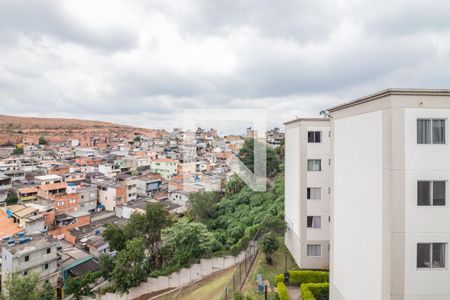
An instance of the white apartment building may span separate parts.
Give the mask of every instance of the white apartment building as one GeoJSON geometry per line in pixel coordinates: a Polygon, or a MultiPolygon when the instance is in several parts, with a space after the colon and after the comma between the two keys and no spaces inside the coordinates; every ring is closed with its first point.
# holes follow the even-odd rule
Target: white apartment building
{"type": "MultiPolygon", "coordinates": [[[[423,299],[450,299],[449,243],[450,239],[450,208],[448,186],[450,178],[450,147],[449,142],[450,90],[429,90],[389,89],[328,110],[332,131],[332,159],[331,244],[331,272],[330,299],[336,300],[423,299]]],[[[286,166],[296,162],[287,157],[286,166]]],[[[287,146],[292,147],[292,140],[287,136],[287,146]]],[[[297,208],[289,206],[287,211],[297,208]]],[[[294,178],[298,183],[302,178],[294,178]]]]}
{"type": "Polygon", "coordinates": [[[300,268],[315,269],[329,269],[330,218],[330,180],[331,176],[330,161],[330,133],[329,120],[323,118],[305,119],[296,119],[285,124],[285,218],[288,229],[285,236],[285,244],[300,268]]]}
{"type": "Polygon", "coordinates": [[[52,238],[39,236],[37,237],[23,237],[15,240],[15,243],[9,242],[3,245],[2,246],[2,262],[1,269],[2,287],[2,292],[4,295],[8,293],[4,288],[4,284],[10,274],[18,274],[24,276],[33,273],[39,274],[41,282],[45,282],[47,281],[55,287],[59,275],[57,263],[57,241],[52,238]]]}

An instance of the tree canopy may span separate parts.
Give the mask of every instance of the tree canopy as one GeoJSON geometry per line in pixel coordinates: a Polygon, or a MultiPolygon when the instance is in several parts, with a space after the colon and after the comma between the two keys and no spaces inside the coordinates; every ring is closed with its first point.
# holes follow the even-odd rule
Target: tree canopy
{"type": "Polygon", "coordinates": [[[98,272],[89,272],[82,276],[71,277],[65,281],[65,290],[66,294],[71,295],[77,300],[81,300],[84,297],[93,297],[95,294],[91,287],[92,284],[102,275],[98,272]]]}
{"type": "Polygon", "coordinates": [[[124,249],[118,253],[116,260],[115,266],[110,275],[110,280],[115,290],[121,294],[128,293],[129,289],[136,286],[141,282],[144,281],[148,274],[148,261],[146,258],[146,253],[145,239],[137,237],[127,241],[124,249]]]}
{"type": "Polygon", "coordinates": [[[276,252],[278,250],[279,246],[279,242],[274,233],[272,232],[266,234],[261,238],[260,243],[261,249],[265,255],[267,263],[270,264],[272,263],[272,254],[276,252]]]}
{"type": "Polygon", "coordinates": [[[196,192],[194,193],[190,193],[188,203],[189,210],[189,214],[194,220],[198,221],[203,222],[216,217],[217,213],[216,205],[220,200],[221,198],[219,193],[211,192],[196,192]]]}
{"type": "Polygon", "coordinates": [[[253,172],[254,172],[254,151],[255,147],[260,147],[264,152],[264,148],[266,152],[266,172],[267,176],[271,176],[275,174],[278,170],[280,162],[279,162],[274,150],[270,147],[268,147],[264,144],[260,142],[255,143],[255,139],[251,138],[245,140],[244,145],[240,148],[239,153],[239,157],[243,164],[253,172]]]}
{"type": "Polygon", "coordinates": [[[207,226],[201,223],[195,222],[190,222],[185,218],[181,218],[174,225],[163,230],[163,239],[165,244],[164,248],[169,255],[169,258],[176,264],[181,266],[208,253],[213,252],[214,248],[220,248],[220,246],[212,233],[208,231],[207,226]]]}
{"type": "Polygon", "coordinates": [[[46,141],[45,137],[41,136],[40,138],[39,136],[39,142],[38,140],[39,145],[44,145],[48,144],[47,139],[46,141]]]}
{"type": "Polygon", "coordinates": [[[53,299],[54,291],[50,284],[45,284],[41,286],[39,282],[39,274],[35,273],[32,273],[25,276],[21,276],[17,274],[13,274],[9,275],[5,282],[5,287],[8,292],[8,300],[30,300],[41,299],[48,300],[53,299]],[[51,296],[53,298],[48,298],[51,296]]]}

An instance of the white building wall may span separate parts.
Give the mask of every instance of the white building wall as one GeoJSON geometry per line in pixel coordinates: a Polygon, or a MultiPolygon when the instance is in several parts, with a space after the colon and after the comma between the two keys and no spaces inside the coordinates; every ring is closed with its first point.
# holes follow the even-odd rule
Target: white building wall
{"type": "Polygon", "coordinates": [[[450,299],[450,272],[448,268],[449,260],[448,261],[449,251],[447,246],[446,252],[447,260],[447,269],[416,269],[417,243],[426,242],[444,242],[450,244],[450,215],[449,196],[450,162],[449,130],[450,109],[423,109],[407,108],[405,112],[405,241],[405,298],[410,299],[450,299]],[[417,145],[416,124],[418,118],[447,118],[446,145],[417,145]],[[442,180],[447,181],[446,192],[446,206],[417,206],[417,180],[442,180]]]}
{"type": "Polygon", "coordinates": [[[285,133],[285,218],[288,228],[285,238],[285,242],[288,249],[296,261],[297,265],[300,265],[300,254],[301,250],[300,237],[300,186],[301,177],[300,179],[300,126],[291,126],[287,125],[285,133]]]}
{"type": "Polygon", "coordinates": [[[329,224],[330,204],[328,191],[330,186],[331,168],[329,164],[330,154],[329,122],[324,119],[302,119],[295,122],[287,123],[286,132],[285,195],[285,217],[289,229],[285,236],[285,243],[300,268],[329,269],[329,245],[330,235],[329,224]],[[307,228],[307,216],[321,216],[321,228],[307,228]],[[321,171],[307,171],[308,159],[321,159],[321,171]],[[321,199],[307,199],[307,187],[316,188],[321,188],[321,199]],[[307,248],[309,244],[321,245],[321,256],[307,256],[307,248]],[[308,143],[308,131],[321,131],[321,143],[308,143]]]}
{"type": "Polygon", "coordinates": [[[382,220],[383,198],[383,144],[382,125],[383,117],[381,111],[377,111],[334,120],[334,153],[333,157],[334,169],[334,202],[332,214],[333,236],[332,248],[333,253],[330,295],[332,299],[360,300],[382,299],[381,289],[382,283],[382,220]]]}

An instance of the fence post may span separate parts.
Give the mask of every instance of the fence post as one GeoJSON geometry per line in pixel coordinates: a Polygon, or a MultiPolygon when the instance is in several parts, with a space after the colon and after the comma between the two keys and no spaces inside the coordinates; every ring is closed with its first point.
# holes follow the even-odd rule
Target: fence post
{"type": "Polygon", "coordinates": [[[232,275],[233,285],[233,292],[235,289],[235,274],[232,275]]]}
{"type": "Polygon", "coordinates": [[[246,272],[247,268],[247,252],[245,252],[244,261],[244,272],[246,272]]]}

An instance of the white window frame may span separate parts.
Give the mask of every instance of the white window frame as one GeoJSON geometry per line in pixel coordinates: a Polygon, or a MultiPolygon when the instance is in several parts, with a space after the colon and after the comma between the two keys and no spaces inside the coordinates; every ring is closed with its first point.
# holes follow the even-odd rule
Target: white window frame
{"type": "Polygon", "coordinates": [[[307,200],[321,200],[322,193],[321,192],[322,189],[319,187],[307,187],[307,200]],[[318,190],[318,193],[319,197],[317,198],[310,197],[314,194],[312,191],[313,190],[318,190]]]}
{"type": "Polygon", "coordinates": [[[322,222],[321,216],[307,216],[307,222],[306,227],[309,229],[320,229],[322,228],[322,224],[321,220],[322,222]],[[308,218],[312,218],[312,225],[310,228],[308,225],[308,218]],[[315,227],[314,224],[316,224],[315,219],[316,218],[318,218],[319,222],[319,227],[315,227]]]}
{"type": "Polygon", "coordinates": [[[417,189],[416,206],[421,207],[446,207],[447,205],[447,193],[448,187],[447,180],[437,180],[419,179],[421,180],[417,180],[417,189]],[[418,188],[419,182],[429,182],[430,184],[430,196],[429,194],[430,200],[430,204],[426,205],[419,205],[419,201],[418,188]],[[433,190],[434,186],[434,182],[444,182],[445,186],[445,197],[444,201],[445,201],[444,205],[434,205],[434,192],[433,190]]]}
{"type": "Polygon", "coordinates": [[[433,118],[429,118],[425,117],[423,118],[417,118],[416,123],[416,141],[417,145],[446,145],[447,143],[447,131],[448,133],[447,126],[447,118],[437,118],[439,117],[433,118]],[[429,120],[430,122],[430,133],[429,131],[430,137],[430,143],[419,143],[418,128],[418,122],[422,120],[425,120],[423,121],[429,120]],[[433,122],[435,121],[444,121],[444,143],[434,143],[433,138],[433,122]]]}
{"type": "Polygon", "coordinates": [[[446,242],[418,242],[416,245],[416,269],[421,270],[431,270],[429,269],[440,270],[447,269],[448,262],[448,243],[446,242]],[[418,267],[417,264],[418,253],[417,249],[419,244],[428,244],[430,248],[430,258],[429,256],[430,262],[430,267],[418,267]],[[442,267],[433,267],[433,244],[444,244],[444,266],[442,267]]]}
{"type": "Polygon", "coordinates": [[[307,142],[310,143],[316,144],[321,143],[322,139],[322,131],[318,130],[308,130],[307,135],[307,142]],[[310,142],[309,139],[309,134],[310,132],[314,133],[314,137],[313,140],[315,141],[310,142]],[[316,140],[316,135],[317,131],[319,134],[319,141],[316,140]]]}
{"type": "MultiPolygon", "coordinates": [[[[322,257],[322,245],[320,244],[307,244],[307,252],[306,250],[307,257],[322,257]],[[318,247],[319,251],[319,255],[315,255],[310,255],[309,250],[308,252],[309,247],[313,247],[317,250],[318,247]]],[[[313,254],[316,254],[316,252],[317,251],[312,251],[315,253],[313,254]]]]}
{"type": "Polygon", "coordinates": [[[318,172],[322,171],[321,165],[322,167],[321,161],[323,160],[319,159],[307,159],[307,171],[310,172],[318,172]],[[309,163],[310,161],[315,162],[319,162],[319,170],[317,170],[309,169],[309,163]]]}

